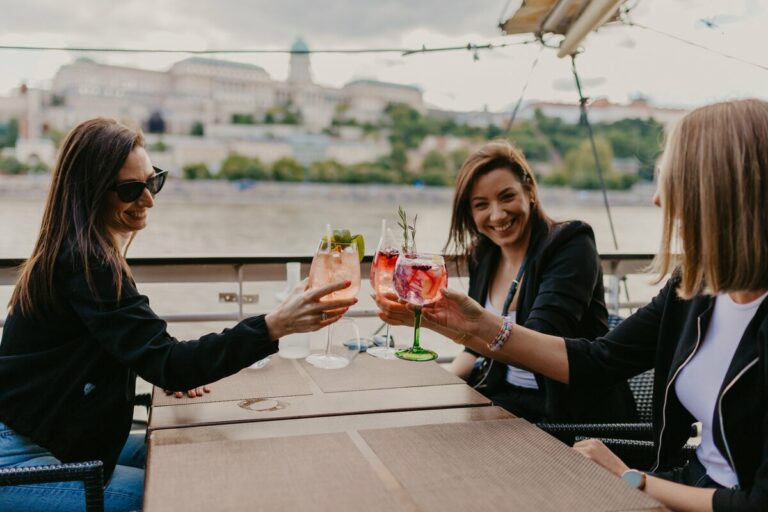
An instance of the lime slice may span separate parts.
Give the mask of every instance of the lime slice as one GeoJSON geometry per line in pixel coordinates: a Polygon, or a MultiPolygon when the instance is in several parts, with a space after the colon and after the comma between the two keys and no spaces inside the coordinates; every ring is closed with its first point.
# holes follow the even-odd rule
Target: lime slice
{"type": "Polygon", "coordinates": [[[361,262],[363,260],[365,253],[365,248],[364,239],[361,234],[357,234],[351,238],[351,243],[356,244],[359,257],[361,262]]]}
{"type": "Polygon", "coordinates": [[[333,242],[342,243],[351,243],[352,239],[352,236],[350,231],[346,229],[342,230],[334,230],[333,235],[333,242]]]}

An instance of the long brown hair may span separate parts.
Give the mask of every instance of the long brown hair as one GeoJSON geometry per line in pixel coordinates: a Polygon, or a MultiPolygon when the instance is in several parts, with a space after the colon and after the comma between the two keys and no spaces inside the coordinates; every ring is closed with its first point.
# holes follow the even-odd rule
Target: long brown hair
{"type": "Polygon", "coordinates": [[[144,143],[142,134],[111,119],[97,118],[82,123],[73,129],[64,141],[52,173],[52,178],[38,238],[31,255],[21,267],[17,283],[9,303],[9,310],[13,311],[18,306],[24,315],[34,315],[46,311],[59,309],[58,298],[54,288],[54,271],[57,259],[62,251],[70,251],[73,261],[82,264],[87,284],[96,295],[90,264],[95,260],[111,269],[118,297],[120,298],[123,273],[130,274],[116,241],[107,228],[105,211],[108,195],[131,151],[144,143]]]}
{"type": "Polygon", "coordinates": [[[449,238],[444,247],[444,252],[458,255],[464,260],[473,255],[477,255],[490,247],[493,243],[478,231],[472,216],[470,200],[471,192],[478,178],[496,169],[506,169],[513,173],[520,182],[531,200],[531,212],[527,229],[534,231],[541,228],[547,229],[555,223],[545,212],[538,198],[538,189],[535,177],[522,152],[505,139],[489,141],[469,156],[462,166],[456,178],[449,238]]]}
{"type": "Polygon", "coordinates": [[[693,110],[678,123],[669,136],[660,162],[659,189],[663,212],[663,231],[661,247],[654,264],[660,280],[675,267],[679,266],[681,282],[677,294],[687,299],[698,293],[716,293],[738,291],[759,291],[768,289],[768,136],[768,102],[755,99],[746,99],[713,104],[693,110]]]}

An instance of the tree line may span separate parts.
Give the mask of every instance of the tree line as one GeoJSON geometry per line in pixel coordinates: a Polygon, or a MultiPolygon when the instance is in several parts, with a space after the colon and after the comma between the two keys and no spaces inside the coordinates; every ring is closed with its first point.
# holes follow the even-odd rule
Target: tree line
{"type": "MultiPolygon", "coordinates": [[[[497,126],[476,127],[450,119],[424,114],[404,104],[391,104],[386,108],[384,118],[378,123],[362,123],[344,117],[345,112],[341,109],[326,132],[334,136],[342,126],[357,126],[367,135],[388,137],[391,149],[388,154],[374,161],[349,165],[333,160],[318,161],[305,166],[289,156],[267,164],[257,158],[235,153],[230,154],[215,172],[202,162],[184,165],[182,172],[185,179],[268,180],[291,182],[422,184],[436,186],[450,186],[469,151],[468,147],[499,137],[507,138],[523,151],[543,184],[594,190],[600,186],[591,144],[583,126],[565,123],[560,118],[550,117],[537,110],[532,120],[519,120],[506,131],[497,126]],[[427,136],[458,136],[467,140],[467,147],[448,152],[433,150],[424,155],[419,165],[409,165],[409,153],[419,148],[427,136]]],[[[663,136],[663,125],[652,119],[626,119],[615,122],[594,124],[595,144],[606,184],[610,188],[628,188],[637,181],[653,179],[656,160],[663,136]],[[619,172],[613,164],[621,159],[629,165],[630,171],[619,172]]],[[[284,105],[272,112],[269,121],[301,123],[301,113],[291,105],[284,105]]],[[[13,146],[18,135],[18,123],[0,124],[0,147],[13,146]]],[[[0,172],[19,173],[45,169],[41,166],[32,169],[12,158],[0,159],[0,172]]],[[[232,123],[249,124],[254,121],[244,115],[233,115],[232,123]]],[[[149,150],[168,150],[167,145],[160,141],[149,150]]],[[[203,135],[203,126],[199,122],[193,128],[196,135],[203,135]]]]}

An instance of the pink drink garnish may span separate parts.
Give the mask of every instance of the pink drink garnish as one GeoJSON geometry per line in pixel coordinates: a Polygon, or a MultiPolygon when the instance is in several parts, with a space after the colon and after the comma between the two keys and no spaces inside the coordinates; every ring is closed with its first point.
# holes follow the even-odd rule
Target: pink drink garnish
{"type": "Polygon", "coordinates": [[[398,296],[402,299],[416,306],[421,306],[435,302],[441,298],[440,289],[447,286],[447,272],[443,262],[437,263],[425,258],[413,259],[405,257],[395,271],[395,286],[398,296]]]}

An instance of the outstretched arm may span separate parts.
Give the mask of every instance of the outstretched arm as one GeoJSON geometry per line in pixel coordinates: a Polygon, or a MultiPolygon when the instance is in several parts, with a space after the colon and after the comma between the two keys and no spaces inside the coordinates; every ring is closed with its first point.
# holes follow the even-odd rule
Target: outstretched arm
{"type": "Polygon", "coordinates": [[[569,367],[564,338],[542,334],[518,325],[513,327],[509,338],[499,351],[491,351],[487,344],[494,339],[502,328],[502,318],[486,310],[470,297],[449,289],[442,289],[443,299],[423,308],[423,314],[426,319],[437,326],[467,335],[462,339],[462,343],[477,353],[507,363],[525,367],[560,382],[567,384],[569,379],[569,367]]]}

